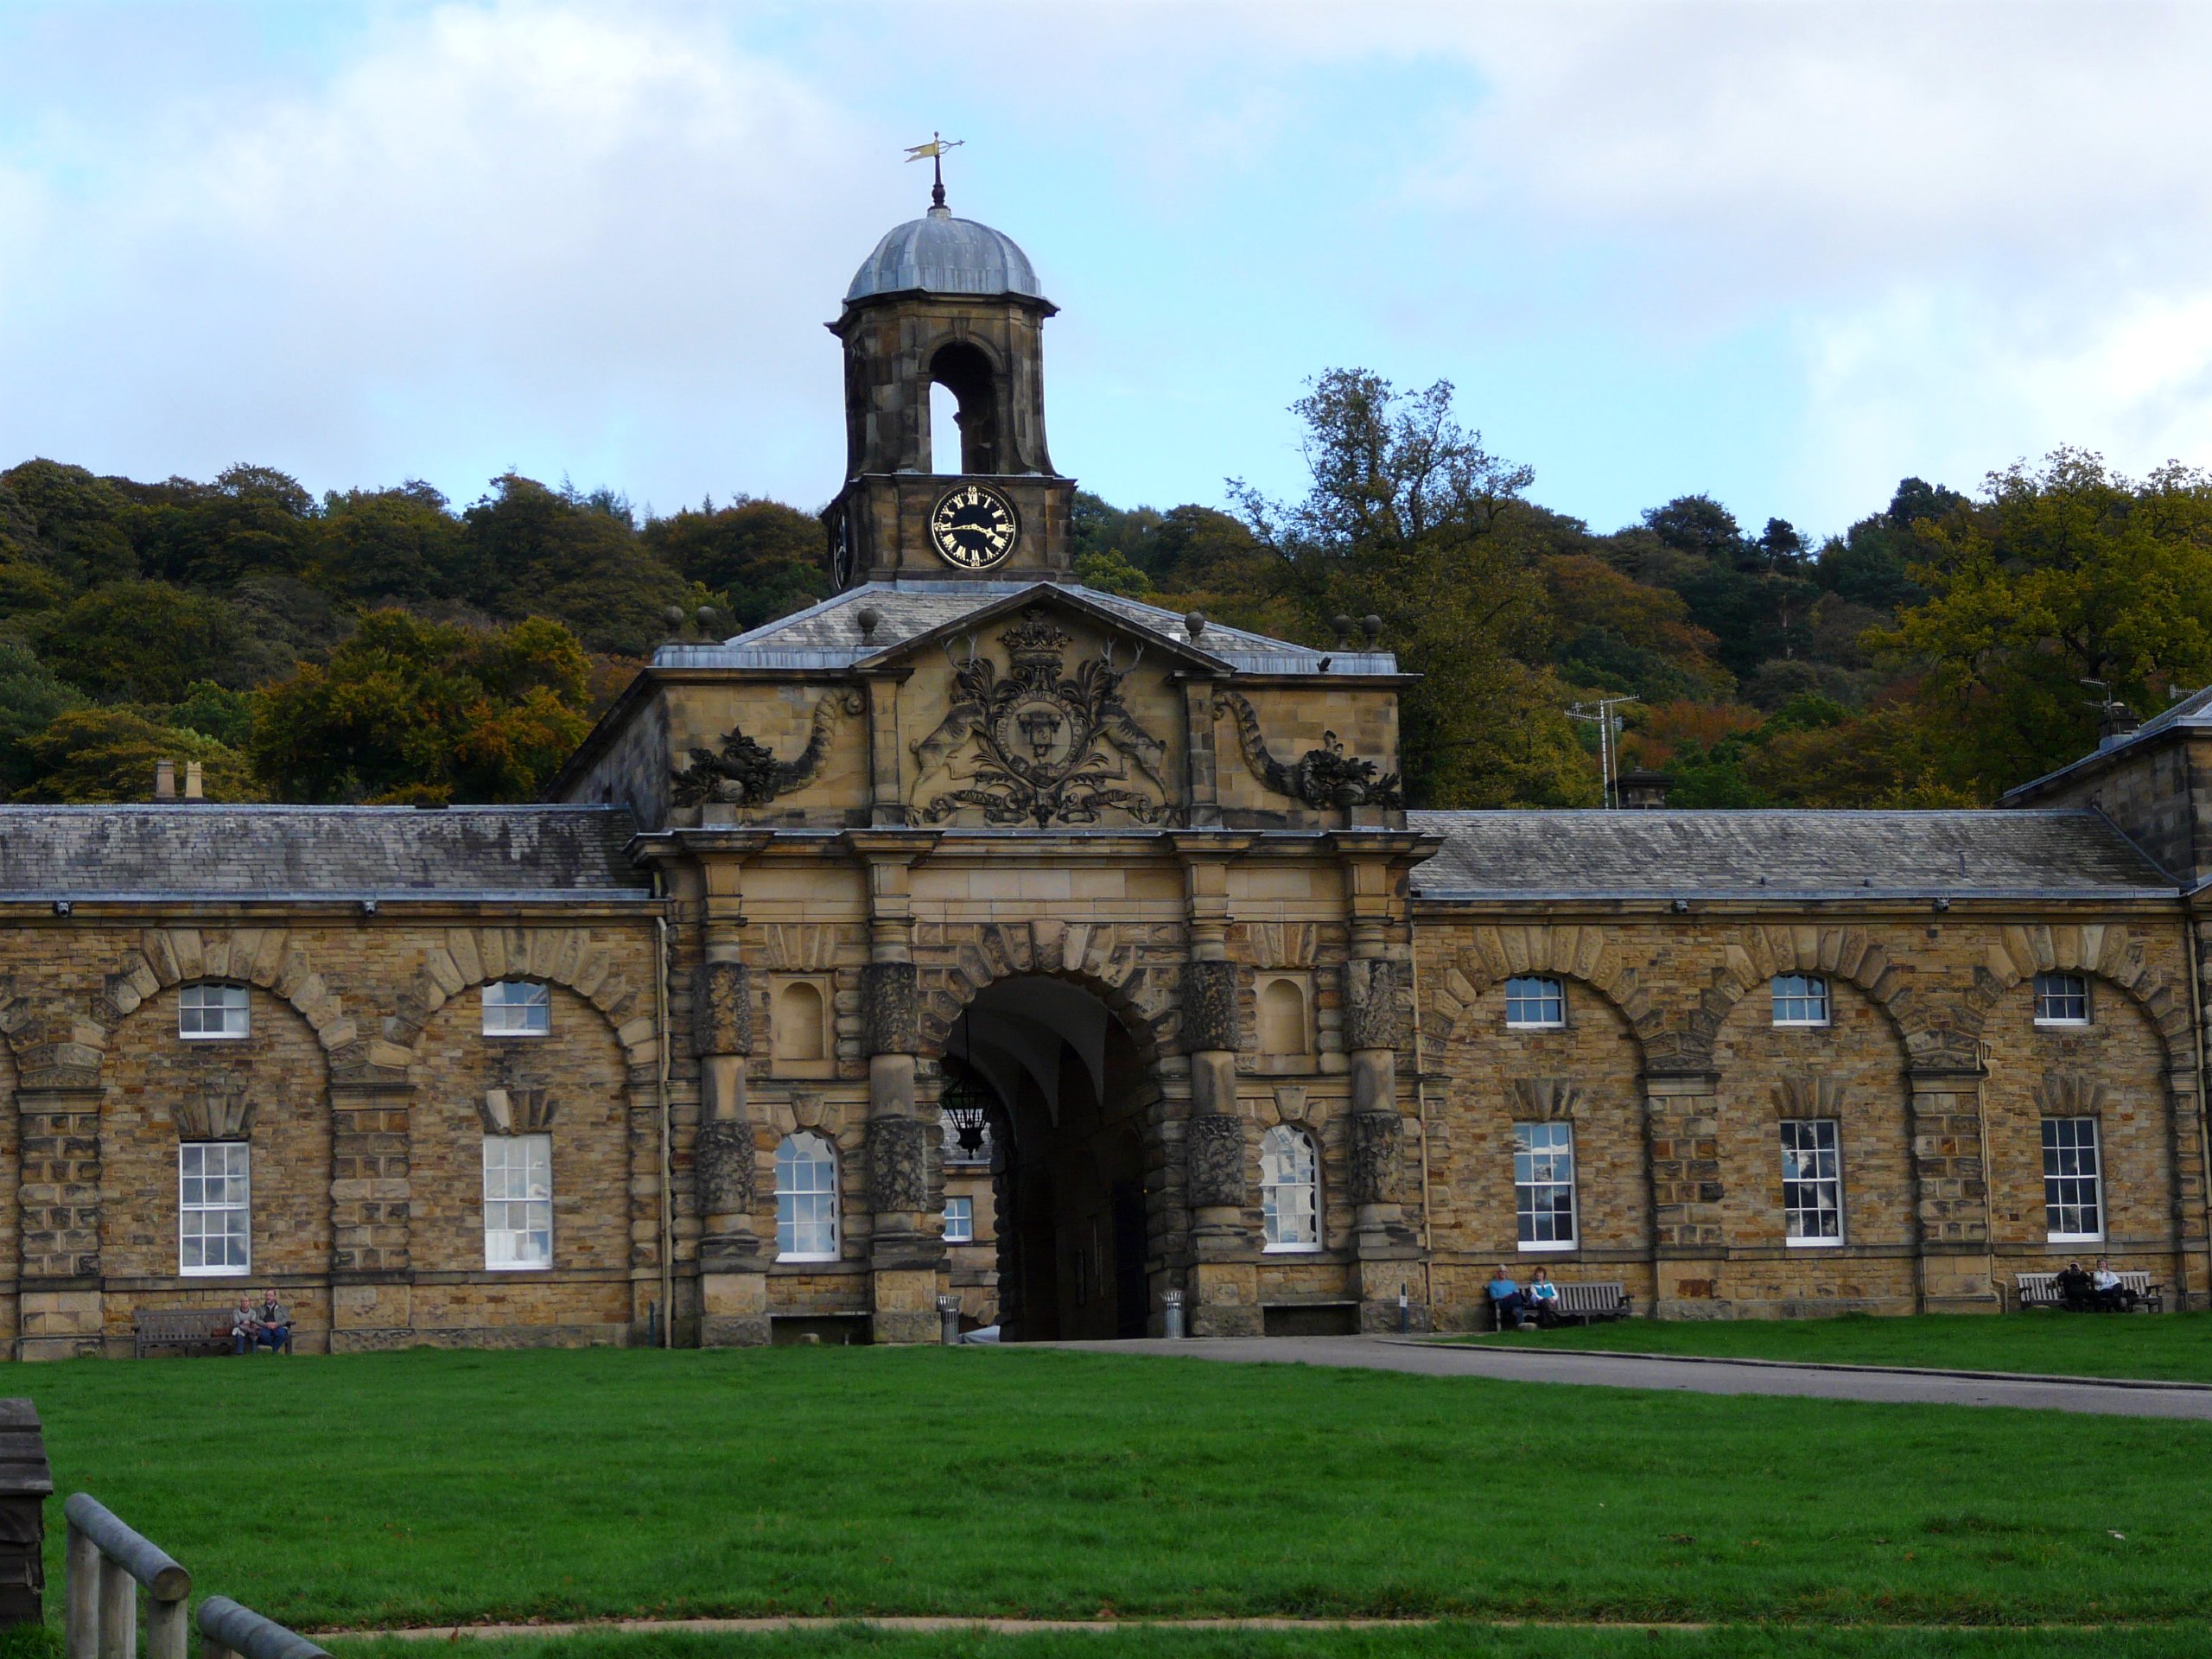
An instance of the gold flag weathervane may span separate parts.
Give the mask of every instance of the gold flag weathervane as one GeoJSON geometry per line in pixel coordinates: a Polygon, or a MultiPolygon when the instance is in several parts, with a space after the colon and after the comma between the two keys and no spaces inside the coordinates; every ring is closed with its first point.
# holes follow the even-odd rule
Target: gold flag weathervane
{"type": "Polygon", "coordinates": [[[931,140],[925,143],[906,148],[906,161],[912,162],[927,158],[932,160],[934,174],[931,202],[933,209],[943,209],[946,206],[942,171],[942,157],[944,152],[964,143],[963,140],[944,141],[940,133],[933,132],[931,140]]]}

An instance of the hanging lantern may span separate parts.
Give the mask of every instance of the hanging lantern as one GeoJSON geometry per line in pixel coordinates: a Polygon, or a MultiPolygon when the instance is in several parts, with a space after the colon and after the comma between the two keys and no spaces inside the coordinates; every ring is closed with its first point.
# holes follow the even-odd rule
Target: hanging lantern
{"type": "Polygon", "coordinates": [[[983,1161],[988,1133],[988,1115],[995,1100],[990,1090],[963,1068],[949,1073],[941,1097],[942,1116],[953,1146],[957,1147],[961,1162],[983,1161]]]}

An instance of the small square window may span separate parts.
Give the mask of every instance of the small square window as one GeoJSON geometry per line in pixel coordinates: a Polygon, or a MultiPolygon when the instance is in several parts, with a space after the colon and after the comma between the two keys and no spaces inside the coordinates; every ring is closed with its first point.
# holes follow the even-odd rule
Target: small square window
{"type": "Polygon", "coordinates": [[[1506,1023],[1509,1029],[1557,1028],[1566,1025],[1563,982],[1556,977],[1516,976],[1509,978],[1506,986],[1506,1023]]]}
{"type": "Polygon", "coordinates": [[[974,1242],[973,1199],[966,1198],[950,1198],[945,1200],[944,1213],[944,1237],[947,1243],[965,1243],[974,1242]]]}
{"type": "Polygon", "coordinates": [[[483,1034],[489,1036],[534,1037],[550,1034],[550,988],[542,982],[516,980],[498,982],[486,986],[482,992],[483,1034]]]}
{"type": "Polygon", "coordinates": [[[245,987],[220,984],[196,984],[185,986],[179,994],[179,1036],[187,1040],[242,1039],[250,1034],[250,1007],[245,987]]]}
{"type": "Polygon", "coordinates": [[[2034,1025],[2040,1027],[2082,1027],[2090,1023],[2088,983],[2086,976],[2065,973],[2038,973],[2034,978],[2034,1025]]]}
{"type": "Polygon", "coordinates": [[[1771,982],[1772,1021],[1775,1026],[1815,1027],[1830,1024],[1829,991],[1825,981],[1818,976],[1797,975],[1776,975],[1771,982]]]}

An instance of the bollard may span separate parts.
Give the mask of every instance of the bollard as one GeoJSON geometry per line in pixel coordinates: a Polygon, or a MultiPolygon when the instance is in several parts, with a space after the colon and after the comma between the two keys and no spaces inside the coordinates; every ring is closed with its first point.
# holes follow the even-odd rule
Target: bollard
{"type": "Polygon", "coordinates": [[[957,1294],[941,1294],[935,1300],[941,1323],[941,1341],[944,1345],[959,1345],[961,1342],[960,1321],[961,1302],[957,1294]]]}
{"type": "Polygon", "coordinates": [[[1407,1285],[1402,1283],[1398,1297],[1399,1330],[1402,1335],[1409,1334],[1409,1302],[1407,1285]]]}
{"type": "Polygon", "coordinates": [[[1180,1339],[1185,1336],[1184,1293],[1174,1288],[1163,1293],[1163,1332],[1167,1338],[1180,1339]]]}

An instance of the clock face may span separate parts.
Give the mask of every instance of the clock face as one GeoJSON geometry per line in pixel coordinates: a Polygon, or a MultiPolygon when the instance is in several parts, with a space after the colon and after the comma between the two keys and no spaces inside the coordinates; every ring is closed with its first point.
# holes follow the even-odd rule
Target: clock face
{"type": "Polygon", "coordinates": [[[1018,521],[1013,505],[995,490],[984,486],[968,484],[957,486],[938,499],[930,518],[930,534],[933,547],[947,563],[964,570],[981,572],[995,568],[1010,555],[1019,533],[1018,521]]]}

